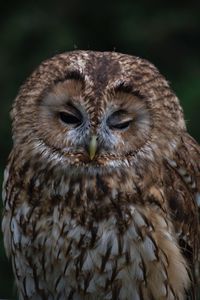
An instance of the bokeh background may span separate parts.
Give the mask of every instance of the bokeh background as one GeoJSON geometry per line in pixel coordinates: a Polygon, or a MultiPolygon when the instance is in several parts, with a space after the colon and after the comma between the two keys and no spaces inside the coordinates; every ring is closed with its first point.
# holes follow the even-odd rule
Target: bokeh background
{"type": "MultiPolygon", "coordinates": [[[[120,1],[116,0],[112,2],[102,0],[96,1],[92,0],[52,1],[22,1],[1,1],[0,6],[0,185],[3,179],[3,170],[6,164],[6,160],[12,145],[9,112],[12,102],[16,95],[19,87],[25,79],[41,61],[58,53],[75,49],[85,49],[105,51],[115,51],[127,53],[143,57],[153,62],[171,83],[171,87],[179,97],[184,110],[189,132],[200,142],[200,131],[199,127],[200,119],[200,1],[174,1],[146,0],[134,1],[124,0],[120,1]]],[[[4,251],[2,241],[2,234],[0,234],[0,299],[16,299],[11,268],[4,251]]]]}

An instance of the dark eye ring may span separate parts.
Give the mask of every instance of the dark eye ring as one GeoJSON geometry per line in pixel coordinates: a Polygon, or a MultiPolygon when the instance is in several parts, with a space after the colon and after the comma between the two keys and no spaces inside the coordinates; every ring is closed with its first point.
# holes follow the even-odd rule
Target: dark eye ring
{"type": "Polygon", "coordinates": [[[118,123],[111,125],[110,124],[110,128],[113,129],[117,129],[121,130],[126,129],[128,128],[131,122],[131,120],[128,120],[130,121],[126,121],[121,123],[116,124],[118,123]]]}
{"type": "Polygon", "coordinates": [[[66,112],[60,112],[59,114],[61,121],[65,123],[66,124],[72,125],[76,125],[79,126],[82,122],[82,118],[74,115],[75,114],[73,114],[66,112]]]}
{"type": "Polygon", "coordinates": [[[133,117],[126,112],[127,111],[122,110],[118,110],[113,113],[108,117],[107,122],[108,127],[113,130],[124,130],[129,128],[129,126],[133,120],[133,117]]]}

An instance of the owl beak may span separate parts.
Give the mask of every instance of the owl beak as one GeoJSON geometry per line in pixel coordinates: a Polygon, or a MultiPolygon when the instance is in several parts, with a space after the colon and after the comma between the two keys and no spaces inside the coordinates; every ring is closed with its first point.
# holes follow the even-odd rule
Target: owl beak
{"type": "Polygon", "coordinates": [[[95,156],[97,149],[97,137],[96,135],[92,135],[92,136],[89,143],[89,148],[88,146],[90,160],[94,160],[93,159],[95,156]]]}

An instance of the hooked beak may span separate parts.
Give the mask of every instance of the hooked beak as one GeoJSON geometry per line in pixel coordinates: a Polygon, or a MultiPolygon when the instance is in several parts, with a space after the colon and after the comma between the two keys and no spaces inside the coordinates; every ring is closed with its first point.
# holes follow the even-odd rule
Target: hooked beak
{"type": "Polygon", "coordinates": [[[90,140],[88,149],[90,160],[93,160],[95,156],[97,149],[97,137],[96,135],[92,135],[91,139],[90,140]]]}

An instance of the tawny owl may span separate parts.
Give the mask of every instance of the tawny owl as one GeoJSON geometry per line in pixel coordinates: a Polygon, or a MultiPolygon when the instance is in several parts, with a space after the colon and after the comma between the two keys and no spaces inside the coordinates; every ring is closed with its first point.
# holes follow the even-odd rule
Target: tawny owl
{"type": "Polygon", "coordinates": [[[12,115],[14,144],[5,173],[3,192],[4,208],[2,227],[6,252],[11,258],[20,299],[30,299],[35,300],[48,299],[106,300],[195,299],[198,287],[198,265],[199,231],[198,207],[200,203],[200,148],[187,132],[181,107],[177,98],[170,89],[167,82],[153,65],[147,61],[137,57],[111,52],[74,51],[56,56],[42,63],[21,88],[13,106],[12,115]]]}

